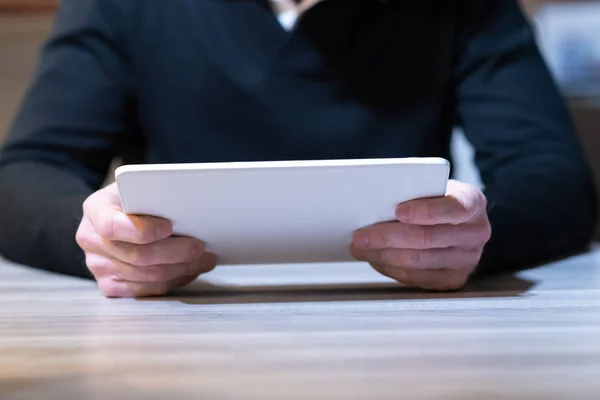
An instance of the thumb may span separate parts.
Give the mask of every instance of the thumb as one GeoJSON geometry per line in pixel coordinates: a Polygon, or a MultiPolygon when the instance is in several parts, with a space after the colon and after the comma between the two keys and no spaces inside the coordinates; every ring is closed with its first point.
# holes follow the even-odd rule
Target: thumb
{"type": "Polygon", "coordinates": [[[107,240],[138,244],[146,244],[155,242],[167,238],[172,235],[172,224],[167,220],[149,216],[129,216],[123,213],[120,202],[120,198],[116,184],[112,184],[98,191],[88,198],[84,204],[84,218],[88,219],[98,235],[107,240]]]}

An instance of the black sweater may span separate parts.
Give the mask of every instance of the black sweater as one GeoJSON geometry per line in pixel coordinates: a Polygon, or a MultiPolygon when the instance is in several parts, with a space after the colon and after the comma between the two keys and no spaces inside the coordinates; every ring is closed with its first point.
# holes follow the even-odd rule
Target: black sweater
{"type": "Polygon", "coordinates": [[[10,260],[48,270],[88,277],[82,254],[74,239],[84,199],[101,185],[114,158],[153,163],[437,156],[449,158],[449,141],[454,127],[461,126],[476,150],[476,161],[488,196],[493,233],[480,266],[481,271],[499,271],[531,265],[581,248],[589,242],[596,214],[593,181],[560,96],[538,52],[531,29],[515,0],[325,0],[307,13],[293,32],[285,32],[266,3],[256,0],[63,0],[56,26],[44,48],[36,76],[10,131],[10,138],[0,153],[0,253],[10,260]]]}

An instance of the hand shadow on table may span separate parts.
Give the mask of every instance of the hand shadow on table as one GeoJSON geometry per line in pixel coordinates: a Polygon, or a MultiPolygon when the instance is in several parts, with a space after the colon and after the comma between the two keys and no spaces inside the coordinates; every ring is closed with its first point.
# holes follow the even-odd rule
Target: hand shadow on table
{"type": "Polygon", "coordinates": [[[470,282],[462,290],[449,292],[433,292],[404,286],[394,282],[384,283],[313,284],[291,285],[222,285],[200,280],[174,292],[166,297],[141,299],[141,301],[178,301],[186,304],[195,305],[291,303],[319,302],[409,300],[479,298],[506,298],[523,297],[536,283],[513,275],[502,275],[494,277],[483,278],[470,282]]]}

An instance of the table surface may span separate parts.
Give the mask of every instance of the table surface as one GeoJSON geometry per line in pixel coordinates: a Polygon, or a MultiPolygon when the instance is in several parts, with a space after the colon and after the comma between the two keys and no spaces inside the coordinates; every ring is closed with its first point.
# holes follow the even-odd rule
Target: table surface
{"type": "Polygon", "coordinates": [[[361,264],[294,266],[231,267],[217,269],[190,286],[166,298],[110,300],[102,297],[93,282],[59,276],[0,262],[0,400],[70,398],[91,400],[122,399],[433,399],[456,400],[539,399],[598,399],[600,394],[600,252],[592,252],[514,275],[473,282],[460,293],[432,294],[399,286],[361,264]]]}

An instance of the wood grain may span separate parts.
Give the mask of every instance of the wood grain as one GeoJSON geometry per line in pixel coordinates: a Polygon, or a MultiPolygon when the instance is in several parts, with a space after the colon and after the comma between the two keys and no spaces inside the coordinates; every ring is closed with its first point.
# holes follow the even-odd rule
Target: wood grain
{"type": "Polygon", "coordinates": [[[58,8],[60,4],[60,0],[0,0],[0,12],[53,12],[58,8]]]}
{"type": "Polygon", "coordinates": [[[362,264],[295,266],[233,267],[218,269],[194,284],[169,297],[140,300],[109,300],[101,297],[94,283],[45,273],[3,263],[0,267],[0,398],[4,400],[57,398],[114,399],[452,399],[598,399],[600,388],[600,252],[591,253],[515,275],[474,282],[461,293],[431,294],[398,286],[362,264]]]}
{"type": "Polygon", "coordinates": [[[54,19],[49,15],[3,15],[0,9],[0,145],[6,135],[33,76],[41,47],[50,30],[54,19]]]}
{"type": "MultiPolygon", "coordinates": [[[[0,261],[0,400],[73,398],[90,400],[103,399],[331,399],[504,400],[599,399],[600,393],[600,252],[595,252],[518,274],[475,283],[460,293],[434,295],[402,288],[361,265],[221,268],[172,297],[142,300],[108,300],[101,297],[94,283],[43,273],[0,261]]],[[[44,23],[0,19],[0,44],[3,55],[16,54],[6,66],[24,76],[30,74],[35,46],[47,31],[49,18],[44,16],[44,23]]],[[[5,73],[3,82],[24,82],[5,73]]],[[[21,94],[6,83],[3,88],[21,94]]]]}

